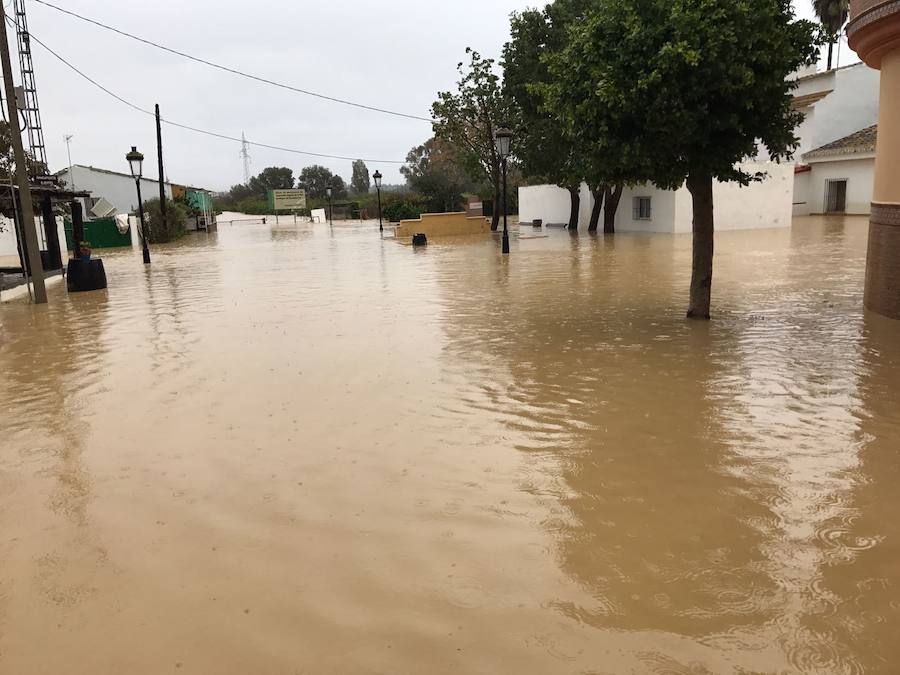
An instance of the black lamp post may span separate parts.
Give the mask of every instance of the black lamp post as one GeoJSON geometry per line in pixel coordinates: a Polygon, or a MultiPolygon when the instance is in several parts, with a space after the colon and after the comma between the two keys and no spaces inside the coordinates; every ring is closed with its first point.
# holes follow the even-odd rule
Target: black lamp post
{"type": "Polygon", "coordinates": [[[495,141],[497,153],[501,160],[503,187],[503,224],[502,247],[502,253],[507,256],[510,252],[507,218],[508,207],[507,202],[507,164],[511,149],[511,142],[513,135],[512,131],[506,128],[500,128],[495,133],[495,141]]]}
{"type": "Polygon", "coordinates": [[[139,218],[142,243],[143,260],[144,264],[151,264],[150,254],[148,246],[148,238],[144,220],[144,214],[140,183],[142,175],[142,164],[145,156],[139,152],[134,145],[131,150],[126,156],[126,160],[128,161],[131,173],[135,180],[137,189],[139,218]]]}
{"type": "Polygon", "coordinates": [[[378,197],[379,230],[383,233],[382,207],[381,206],[381,189],[383,176],[377,169],[375,173],[372,178],[374,179],[378,197]]]}
{"type": "Polygon", "coordinates": [[[329,225],[333,227],[333,217],[332,219],[333,212],[332,199],[333,189],[330,185],[326,189],[326,193],[328,198],[329,208],[329,225]]]}

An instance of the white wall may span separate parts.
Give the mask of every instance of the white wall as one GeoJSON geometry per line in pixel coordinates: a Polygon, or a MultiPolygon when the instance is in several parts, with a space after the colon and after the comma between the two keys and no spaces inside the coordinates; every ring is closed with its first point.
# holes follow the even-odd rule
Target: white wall
{"type": "Polygon", "coordinates": [[[652,185],[649,184],[632,188],[624,188],[616,217],[616,230],[624,232],[644,232],[673,233],[674,229],[676,202],[676,192],[662,190],[652,185]],[[637,220],[633,219],[634,209],[634,200],[639,197],[651,197],[651,220],[637,220]]]}
{"type": "Polygon", "coordinates": [[[870,154],[851,159],[838,159],[834,161],[824,161],[818,160],[810,164],[812,170],[809,174],[809,213],[820,213],[824,212],[826,180],[847,179],[847,196],[846,213],[851,214],[866,215],[870,213],[873,196],[874,174],[874,155],[870,154]]]}
{"type": "MultiPolygon", "coordinates": [[[[579,228],[585,228],[589,227],[591,214],[594,202],[591,192],[586,183],[583,183],[580,188],[579,228]]],[[[568,216],[565,221],[568,222],[568,216]]]]}
{"type": "MultiPolygon", "coordinates": [[[[743,188],[735,183],[715,183],[714,198],[716,231],[791,227],[794,190],[794,164],[746,162],[740,165],[748,173],[765,172],[768,178],[743,188]]],[[[673,191],[663,190],[650,184],[624,189],[616,216],[616,230],[624,232],[684,233],[692,231],[692,198],[686,187],[673,191]],[[635,197],[650,197],[652,212],[651,220],[634,220],[633,215],[635,197]]],[[[530,222],[539,217],[546,223],[567,223],[570,209],[569,193],[564,189],[550,185],[519,187],[520,222],[530,222]]],[[[594,200],[583,184],[579,226],[587,227],[594,200]]]]}
{"type": "Polygon", "coordinates": [[[812,149],[842,138],[877,123],[879,116],[880,90],[880,73],[864,64],[854,66],[835,71],[835,91],[816,105],[816,119],[812,141],[812,149]]]}
{"type": "Polygon", "coordinates": [[[554,185],[538,185],[519,188],[519,214],[520,222],[530,222],[536,219],[542,219],[545,225],[552,223],[568,223],[571,207],[570,195],[568,191],[554,185]]]}
{"type": "MultiPolygon", "coordinates": [[[[0,236],[0,266],[15,266],[19,265],[15,225],[12,219],[0,216],[0,236]]],[[[60,245],[63,252],[63,259],[64,265],[66,258],[66,241],[62,217],[57,217],[57,227],[60,245]]],[[[42,219],[36,216],[35,222],[41,249],[46,250],[46,244],[43,238],[42,219]]]]}
{"type": "Polygon", "coordinates": [[[744,188],[736,183],[718,183],[714,184],[715,227],[717,231],[742,230],[777,228],[788,228],[792,225],[794,185],[794,165],[790,163],[777,164],[773,163],[744,163],[740,167],[749,173],[764,172],[768,175],[763,181],[752,183],[744,188]]]}
{"type": "MultiPolygon", "coordinates": [[[[625,188],[617,214],[616,227],[624,231],[647,232],[672,232],[674,216],[675,192],[661,190],[652,185],[633,189],[625,188]],[[651,221],[633,221],[633,198],[637,196],[651,196],[653,200],[652,206],[653,216],[651,221]]],[[[519,200],[520,222],[526,223],[538,218],[542,219],[545,225],[568,223],[571,205],[569,191],[554,185],[519,187],[519,200]]],[[[582,184],[580,192],[579,228],[588,228],[594,201],[587,184],[582,184]]]]}
{"type": "MultiPolygon", "coordinates": [[[[813,142],[816,132],[816,106],[805,106],[798,111],[804,115],[804,119],[795,131],[800,143],[793,155],[794,161],[800,162],[803,154],[814,149],[813,142]]],[[[767,155],[764,159],[768,159],[767,155]]]]}
{"type": "MultiPolygon", "coordinates": [[[[789,228],[792,223],[792,205],[794,190],[794,164],[783,164],[747,162],[740,165],[747,173],[766,172],[767,178],[744,187],[732,182],[714,184],[715,230],[720,231],[777,228],[789,228]]],[[[624,231],[686,233],[692,232],[693,210],[692,196],[686,186],[676,191],[663,191],[650,185],[638,188],[626,189],[617,216],[617,229],[624,231]],[[633,199],[637,196],[652,196],[653,221],[633,221],[633,199]]]]}
{"type": "Polygon", "coordinates": [[[794,175],[793,215],[798,216],[804,216],[812,214],[810,199],[810,182],[811,172],[805,171],[794,175]]]}
{"type": "Polygon", "coordinates": [[[798,129],[801,143],[794,156],[799,157],[804,153],[873,125],[878,122],[880,95],[880,73],[861,62],[849,67],[824,72],[812,77],[801,79],[798,87],[793,93],[797,96],[833,90],[828,96],[814,104],[814,112],[812,118],[798,129]]]}
{"type": "MultiPolygon", "coordinates": [[[[116,207],[117,213],[130,213],[137,208],[137,195],[135,182],[130,176],[107,173],[76,165],[73,169],[74,177],[74,186],[77,191],[90,191],[93,198],[104,198],[116,207]]],[[[159,183],[153,180],[142,179],[141,183],[142,199],[146,201],[159,197],[159,183]]],[[[61,175],[62,179],[70,189],[73,185],[69,179],[69,172],[67,168],[61,175]]],[[[171,185],[166,184],[166,197],[172,199],[171,185]]],[[[85,219],[91,218],[91,214],[85,213],[85,219]]]]}

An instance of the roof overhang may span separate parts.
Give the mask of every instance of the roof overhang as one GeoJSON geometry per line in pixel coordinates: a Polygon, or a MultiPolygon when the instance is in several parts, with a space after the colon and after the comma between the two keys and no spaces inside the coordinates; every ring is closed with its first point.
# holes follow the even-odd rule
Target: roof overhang
{"type": "Polygon", "coordinates": [[[793,97],[792,108],[797,110],[814,105],[826,97],[834,91],[833,89],[830,89],[793,97]]]}
{"type": "Polygon", "coordinates": [[[876,155],[874,151],[854,152],[843,151],[845,152],[832,152],[825,154],[814,155],[810,153],[804,156],[804,161],[810,164],[816,164],[829,162],[848,161],[859,161],[870,160],[874,161],[876,155]]]}

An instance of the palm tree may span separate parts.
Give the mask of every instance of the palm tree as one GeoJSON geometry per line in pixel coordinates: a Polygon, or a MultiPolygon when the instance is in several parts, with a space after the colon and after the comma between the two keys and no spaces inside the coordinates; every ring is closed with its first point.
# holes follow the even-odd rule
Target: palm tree
{"type": "Polygon", "coordinates": [[[813,8],[822,25],[832,38],[832,40],[829,44],[828,57],[828,70],[832,70],[832,65],[834,44],[837,40],[841,30],[848,19],[849,13],[849,0],[813,0],[813,8]]]}

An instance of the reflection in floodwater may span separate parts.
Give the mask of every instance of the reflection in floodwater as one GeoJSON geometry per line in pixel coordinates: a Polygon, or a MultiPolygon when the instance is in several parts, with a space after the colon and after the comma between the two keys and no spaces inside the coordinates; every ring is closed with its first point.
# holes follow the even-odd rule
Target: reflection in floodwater
{"type": "Polygon", "coordinates": [[[378,237],[377,225],[236,225],[157,250],[149,270],[131,253],[108,255],[109,292],[68,297],[57,287],[48,309],[13,302],[0,307],[0,627],[0,672],[273,672],[760,673],[891,673],[900,656],[900,532],[897,526],[900,431],[900,326],[860,312],[866,229],[863,219],[808,219],[789,230],[722,234],[718,239],[715,322],[686,324],[681,313],[690,275],[690,237],[626,235],[515,239],[511,258],[500,258],[494,238],[437,242],[420,251],[378,237]]]}

